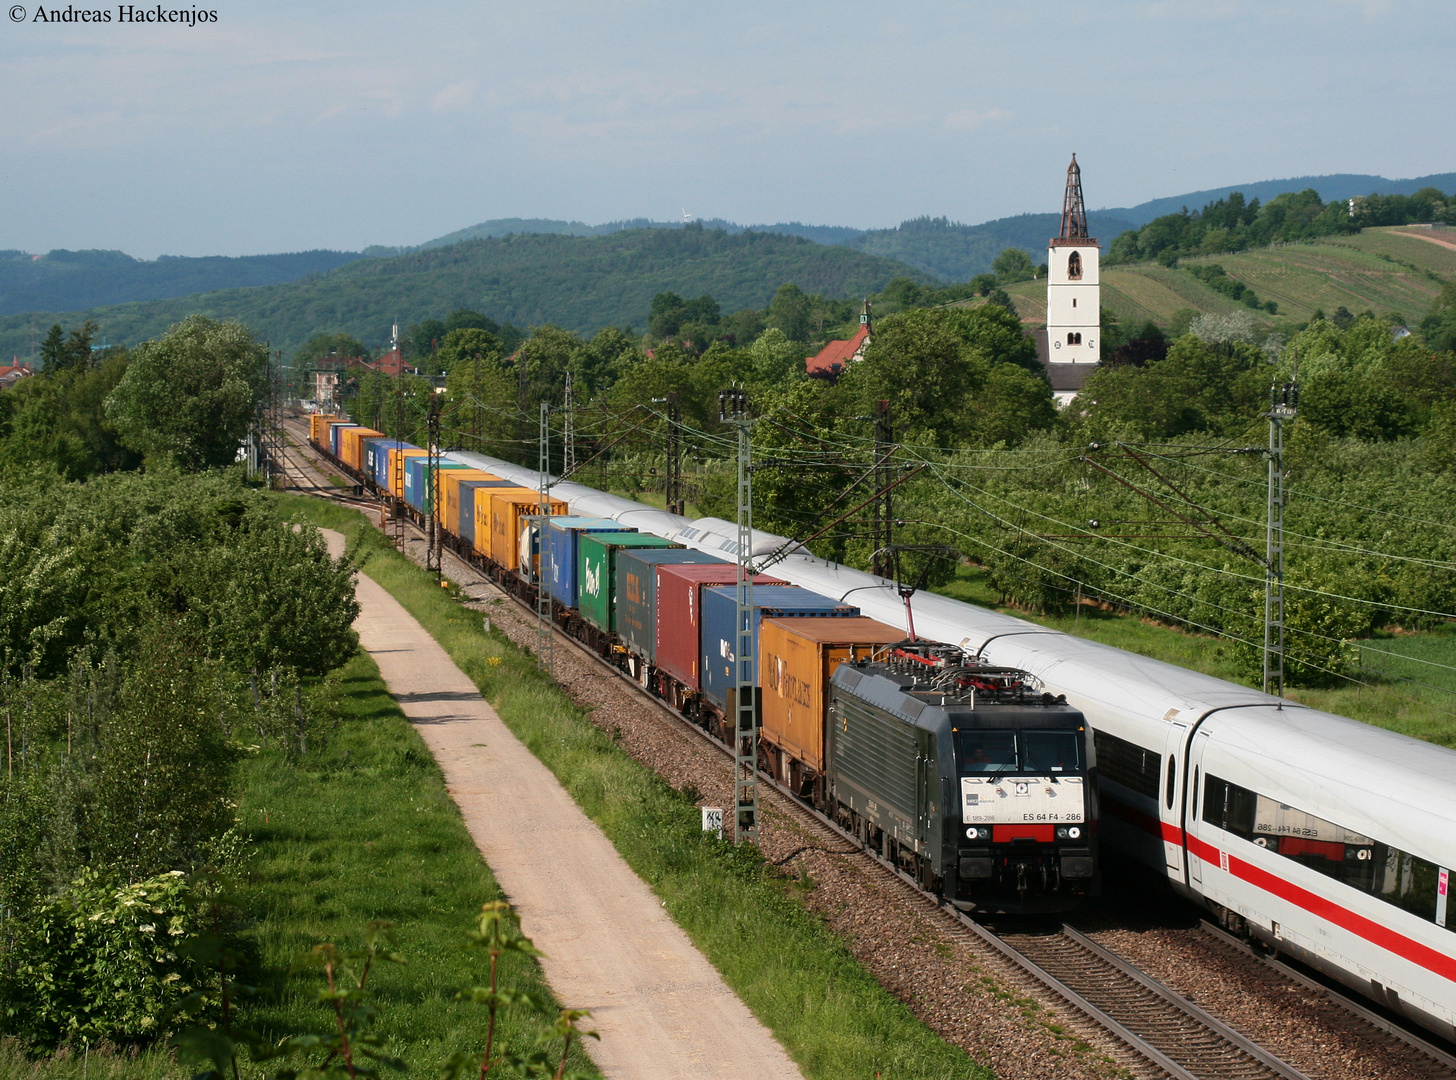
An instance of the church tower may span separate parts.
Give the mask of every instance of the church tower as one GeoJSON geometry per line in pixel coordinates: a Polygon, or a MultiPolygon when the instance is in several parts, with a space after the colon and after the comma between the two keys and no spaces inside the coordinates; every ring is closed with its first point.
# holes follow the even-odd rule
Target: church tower
{"type": "Polygon", "coordinates": [[[1074,155],[1068,168],[1060,235],[1050,240],[1048,255],[1047,314],[1048,361],[1052,364],[1097,364],[1100,359],[1100,321],[1099,250],[1096,239],[1089,236],[1078,165],[1074,155]]]}

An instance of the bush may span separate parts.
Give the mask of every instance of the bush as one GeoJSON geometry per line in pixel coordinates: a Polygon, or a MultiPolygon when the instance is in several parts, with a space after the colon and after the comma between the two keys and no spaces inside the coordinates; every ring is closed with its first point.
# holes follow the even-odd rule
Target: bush
{"type": "Polygon", "coordinates": [[[130,1043],[153,1038],[164,1028],[169,1009],[209,983],[210,975],[186,956],[180,946],[198,930],[191,902],[191,883],[175,870],[134,884],[123,884],[99,870],[88,869],[60,896],[42,905],[17,945],[13,992],[5,1006],[6,1027],[40,1044],[113,1042],[130,1043]]]}

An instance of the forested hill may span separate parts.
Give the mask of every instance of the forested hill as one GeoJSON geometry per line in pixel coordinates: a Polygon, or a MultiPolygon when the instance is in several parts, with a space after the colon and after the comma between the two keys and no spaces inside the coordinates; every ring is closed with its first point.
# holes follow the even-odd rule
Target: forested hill
{"type": "Polygon", "coordinates": [[[319,250],[282,254],[235,257],[187,257],[163,256],[154,261],[137,260],[119,251],[58,249],[41,256],[18,251],[0,251],[0,315],[49,310],[72,310],[144,300],[168,298],[226,288],[265,285],[295,280],[309,274],[326,272],[361,257],[360,253],[319,250]]]}
{"type": "Polygon", "coordinates": [[[461,243],[385,259],[362,259],[318,276],[295,282],[57,314],[45,313],[0,318],[0,356],[31,355],[33,335],[42,336],[53,321],[73,326],[90,317],[99,324],[98,336],[119,344],[150,339],[190,313],[241,320],[259,337],[290,354],[314,333],[342,331],[375,348],[385,343],[393,320],[403,326],[465,307],[522,327],[552,323],[573,331],[592,332],[606,325],[645,327],[654,294],[668,290],[688,297],[711,293],[725,311],[766,306],[778,286],[794,282],[807,292],[836,297],[855,297],[879,291],[896,276],[926,283],[928,276],[893,260],[780,234],[687,228],[632,230],[603,236],[517,235],[461,243]]]}

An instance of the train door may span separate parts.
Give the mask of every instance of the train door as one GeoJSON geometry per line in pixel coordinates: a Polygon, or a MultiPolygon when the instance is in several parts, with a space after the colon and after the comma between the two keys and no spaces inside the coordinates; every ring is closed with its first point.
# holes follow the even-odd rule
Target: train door
{"type": "Polygon", "coordinates": [[[1185,756],[1186,725],[1171,722],[1167,728],[1158,795],[1159,818],[1165,857],[1166,869],[1170,879],[1176,883],[1184,881],[1185,861],[1183,827],[1183,796],[1185,756]]]}
{"type": "MultiPolygon", "coordinates": [[[[1191,770],[1188,780],[1188,795],[1184,818],[1185,838],[1189,847],[1196,851],[1198,847],[1191,842],[1201,837],[1201,803],[1203,786],[1205,781],[1203,760],[1209,741],[1209,734],[1200,730],[1195,736],[1189,750],[1187,766],[1191,770]]],[[[1202,878],[1203,860],[1195,854],[1189,854],[1187,861],[1189,884],[1196,893],[1202,893],[1202,878]]]]}

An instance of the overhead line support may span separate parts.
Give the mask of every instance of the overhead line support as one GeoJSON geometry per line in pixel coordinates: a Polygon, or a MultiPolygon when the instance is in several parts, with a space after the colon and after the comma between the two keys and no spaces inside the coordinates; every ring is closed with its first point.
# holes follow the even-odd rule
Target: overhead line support
{"type": "Polygon", "coordinates": [[[734,800],[734,842],[758,844],[758,764],[756,662],[754,646],[753,567],[752,556],[751,427],[746,390],[739,383],[719,393],[720,421],[737,430],[737,626],[734,661],[736,679],[733,702],[735,771],[734,800]]]}

